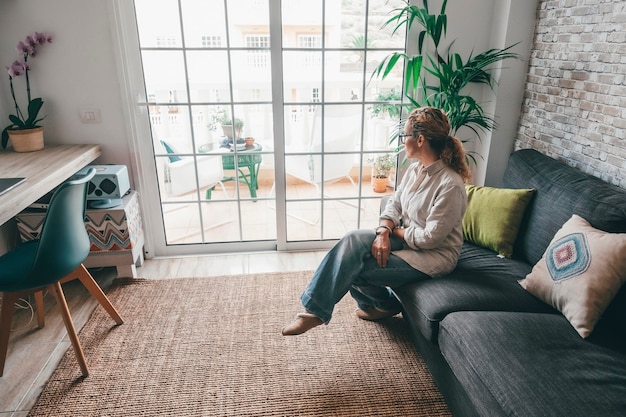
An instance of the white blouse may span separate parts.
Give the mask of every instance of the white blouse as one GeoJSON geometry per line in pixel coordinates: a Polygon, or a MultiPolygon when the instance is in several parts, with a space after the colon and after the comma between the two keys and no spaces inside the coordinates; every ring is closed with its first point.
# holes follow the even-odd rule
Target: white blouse
{"type": "Polygon", "coordinates": [[[440,160],[426,167],[418,161],[410,165],[399,187],[388,201],[379,218],[393,221],[396,227],[403,227],[405,231],[403,249],[392,252],[416,269],[433,277],[447,274],[455,268],[463,242],[462,221],[467,205],[467,197],[464,183],[460,175],[440,160]]]}

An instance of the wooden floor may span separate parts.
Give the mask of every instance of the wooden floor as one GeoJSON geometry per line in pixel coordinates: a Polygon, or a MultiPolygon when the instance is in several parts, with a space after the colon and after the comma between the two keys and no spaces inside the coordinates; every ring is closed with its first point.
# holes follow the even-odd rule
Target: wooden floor
{"type": "MultiPolygon", "coordinates": [[[[26,417],[46,382],[64,353],[70,346],[58,309],[51,296],[45,295],[46,313],[46,326],[42,329],[37,328],[36,321],[26,303],[16,311],[4,373],[0,380],[0,417],[26,417]]],[[[146,260],[143,266],[137,269],[140,278],[157,279],[216,276],[233,274],[292,271],[315,269],[324,255],[325,251],[285,253],[258,253],[176,258],[146,260]]],[[[63,287],[77,330],[80,330],[97,304],[78,281],[66,283],[63,287]]],[[[91,270],[93,276],[105,290],[115,278],[115,268],[103,268],[91,270]]]]}

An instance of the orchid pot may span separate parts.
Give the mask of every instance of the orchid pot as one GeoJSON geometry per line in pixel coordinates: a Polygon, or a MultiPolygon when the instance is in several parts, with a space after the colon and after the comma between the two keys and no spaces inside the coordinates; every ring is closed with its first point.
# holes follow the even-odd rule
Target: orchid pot
{"type": "Polygon", "coordinates": [[[8,130],[8,135],[15,152],[31,152],[40,150],[44,148],[44,140],[43,127],[36,127],[38,128],[13,130],[8,130]]]}
{"type": "Polygon", "coordinates": [[[31,36],[27,36],[24,40],[19,42],[16,49],[22,55],[23,59],[14,61],[7,69],[15,113],[8,116],[10,123],[1,133],[1,142],[2,148],[6,148],[10,138],[15,152],[26,152],[38,150],[43,148],[43,129],[39,124],[45,117],[38,117],[43,104],[43,99],[38,97],[32,98],[29,74],[31,66],[28,60],[39,54],[39,50],[42,45],[52,42],[52,35],[36,32],[31,36]],[[26,112],[22,111],[14,86],[14,79],[24,75],[27,103],[26,112]]]}

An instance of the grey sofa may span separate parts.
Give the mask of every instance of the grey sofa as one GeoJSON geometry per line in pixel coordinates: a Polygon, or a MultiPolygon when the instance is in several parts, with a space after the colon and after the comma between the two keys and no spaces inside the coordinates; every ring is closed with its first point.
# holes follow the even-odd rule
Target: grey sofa
{"type": "Polygon", "coordinates": [[[533,150],[520,150],[511,154],[502,188],[532,188],[536,190],[526,210],[517,238],[513,258],[503,258],[486,249],[465,241],[457,268],[450,275],[393,289],[403,308],[403,316],[409,325],[415,345],[425,360],[455,416],[626,416],[626,285],[617,294],[588,338],[583,339],[561,313],[524,290],[518,283],[541,257],[559,228],[575,213],[586,219],[596,228],[609,232],[626,232],[626,191],[597,179],[533,150]]]}

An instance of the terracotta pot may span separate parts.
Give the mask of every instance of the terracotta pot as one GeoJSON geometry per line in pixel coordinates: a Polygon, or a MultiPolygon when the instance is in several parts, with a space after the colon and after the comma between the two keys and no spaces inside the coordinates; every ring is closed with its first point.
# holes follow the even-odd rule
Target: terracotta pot
{"type": "Polygon", "coordinates": [[[245,143],[247,147],[251,147],[254,144],[255,140],[253,137],[246,137],[245,139],[245,143]]]}
{"type": "Polygon", "coordinates": [[[373,191],[378,193],[382,193],[386,192],[387,185],[388,181],[388,177],[373,177],[372,181],[373,187],[373,191]]]}
{"type": "Polygon", "coordinates": [[[18,130],[8,130],[8,134],[14,150],[16,152],[30,152],[40,150],[44,148],[43,126],[38,128],[18,130]]]}

